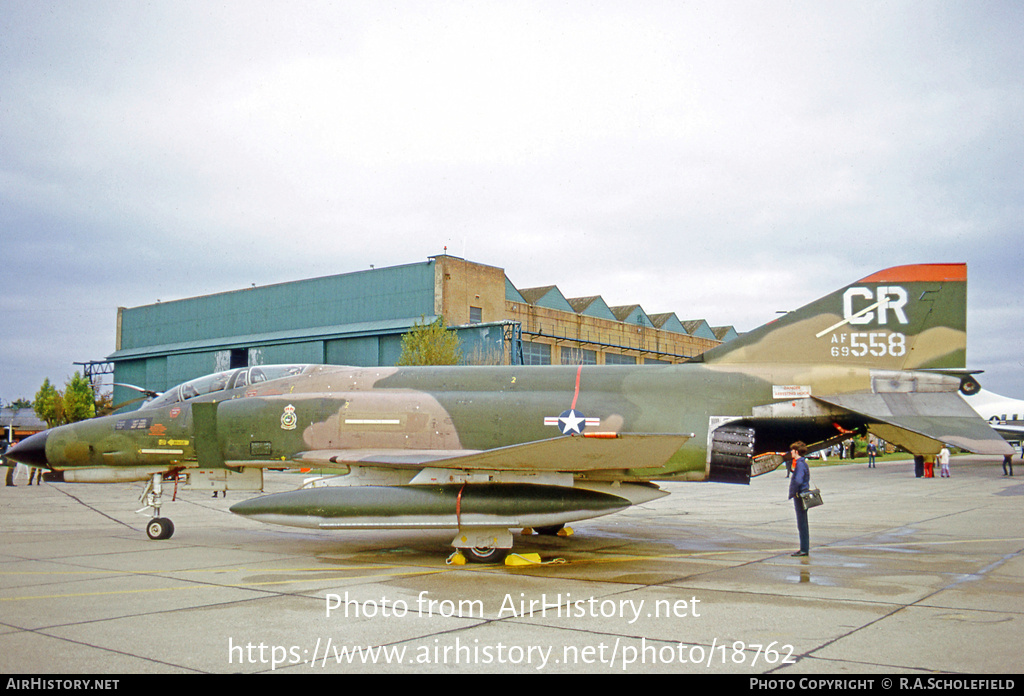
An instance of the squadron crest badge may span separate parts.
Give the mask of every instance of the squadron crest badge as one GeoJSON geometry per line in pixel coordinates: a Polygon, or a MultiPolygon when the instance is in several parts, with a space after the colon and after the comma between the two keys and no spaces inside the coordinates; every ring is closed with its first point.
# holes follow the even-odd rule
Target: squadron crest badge
{"type": "Polygon", "coordinates": [[[286,430],[294,430],[297,425],[297,417],[295,411],[295,407],[289,403],[284,409],[284,411],[281,417],[281,429],[286,430]]]}

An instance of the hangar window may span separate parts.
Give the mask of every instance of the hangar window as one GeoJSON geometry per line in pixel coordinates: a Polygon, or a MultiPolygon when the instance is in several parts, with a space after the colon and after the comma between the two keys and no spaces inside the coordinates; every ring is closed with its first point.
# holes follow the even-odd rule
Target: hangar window
{"type": "Polygon", "coordinates": [[[621,354],[607,353],[605,356],[605,364],[610,365],[633,365],[637,362],[635,357],[622,355],[621,354]]]}
{"type": "Polygon", "coordinates": [[[474,324],[478,323],[482,323],[482,308],[478,307],[472,307],[472,305],[469,309],[469,322],[474,324]]]}
{"type": "Polygon", "coordinates": [[[551,346],[547,344],[526,341],[522,341],[523,365],[551,365],[551,346]]]}
{"type": "Polygon", "coordinates": [[[565,365],[597,365],[597,351],[579,348],[561,347],[561,363],[565,365]]]}

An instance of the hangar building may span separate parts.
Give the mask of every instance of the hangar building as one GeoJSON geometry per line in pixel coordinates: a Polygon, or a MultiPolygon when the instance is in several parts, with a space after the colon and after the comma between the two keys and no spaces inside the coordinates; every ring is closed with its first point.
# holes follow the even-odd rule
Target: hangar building
{"type": "Polygon", "coordinates": [[[42,431],[47,428],[47,424],[38,417],[31,406],[22,408],[4,407],[0,410],[0,439],[9,442],[17,442],[35,433],[42,431]]]}
{"type": "MultiPolygon", "coordinates": [[[[474,364],[659,364],[683,362],[737,335],[731,327],[712,328],[703,320],[680,320],[674,313],[648,314],[638,305],[610,306],[599,296],[566,299],[556,286],[522,289],[513,286],[502,269],[444,254],[416,263],[245,289],[118,310],[115,352],[106,359],[114,363],[114,381],[159,391],[204,374],[242,366],[285,363],[322,363],[360,366],[395,365],[400,356],[402,334],[418,323],[430,323],[440,315],[459,334],[465,363],[474,364]]],[[[137,396],[123,387],[115,387],[115,404],[137,396]]]]}

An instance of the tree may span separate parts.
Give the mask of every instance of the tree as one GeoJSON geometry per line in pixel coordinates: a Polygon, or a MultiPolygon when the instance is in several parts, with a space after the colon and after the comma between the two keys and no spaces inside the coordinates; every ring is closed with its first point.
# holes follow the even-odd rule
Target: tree
{"type": "Polygon", "coordinates": [[[63,400],[61,394],[50,382],[47,377],[40,389],[36,394],[32,405],[36,415],[46,423],[48,427],[53,427],[63,422],[63,400]]]}
{"type": "Polygon", "coordinates": [[[65,385],[63,393],[54,387],[47,377],[31,404],[37,416],[47,423],[48,427],[75,422],[93,417],[95,413],[95,398],[90,382],[77,371],[65,385]]]}
{"type": "Polygon", "coordinates": [[[95,414],[95,395],[89,380],[76,371],[67,383],[63,395],[65,420],[69,423],[92,418],[95,414]]]}
{"type": "Polygon", "coordinates": [[[418,323],[402,336],[402,351],[397,365],[451,365],[458,364],[462,358],[459,340],[456,332],[446,329],[443,317],[439,317],[429,324],[418,323]]]}

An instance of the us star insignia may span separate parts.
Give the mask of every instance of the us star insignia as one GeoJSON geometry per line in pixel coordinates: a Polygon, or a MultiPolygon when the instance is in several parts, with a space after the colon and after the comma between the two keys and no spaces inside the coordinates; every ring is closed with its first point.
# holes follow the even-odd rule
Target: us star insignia
{"type": "Polygon", "coordinates": [[[558,426],[563,435],[581,434],[586,427],[600,425],[600,418],[588,418],[578,411],[572,408],[555,417],[546,417],[543,423],[547,426],[558,426]]]}

